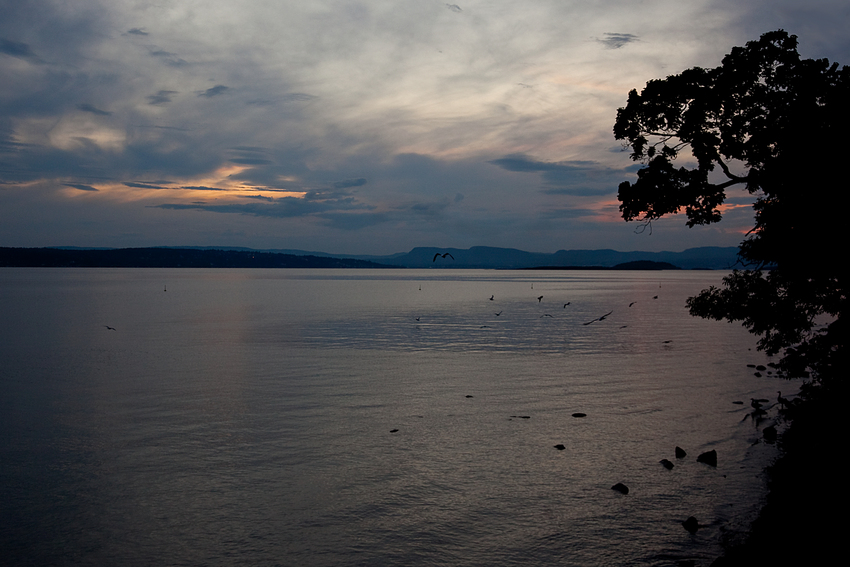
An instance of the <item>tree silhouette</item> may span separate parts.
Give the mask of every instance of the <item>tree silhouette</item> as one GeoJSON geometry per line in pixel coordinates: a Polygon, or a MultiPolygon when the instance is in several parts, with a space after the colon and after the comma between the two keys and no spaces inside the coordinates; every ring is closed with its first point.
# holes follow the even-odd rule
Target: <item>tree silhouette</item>
{"type": "Polygon", "coordinates": [[[760,39],[732,49],[718,68],[706,69],[696,67],[663,79],[649,81],[642,92],[630,91],[626,107],[619,109],[613,134],[632,150],[631,158],[644,164],[635,181],[619,184],[620,211],[626,221],[639,220],[651,229],[652,220],[685,210],[688,227],[721,221],[726,192],[738,184],[755,196],[755,223],[738,249],[743,268],[726,277],[722,289],[713,286],[687,301],[691,314],[720,320],[739,321],[760,337],[759,348],[771,354],[783,352],[780,368],[790,376],[812,376],[821,382],[846,370],[845,326],[840,317],[847,304],[844,269],[846,236],[842,225],[847,214],[846,173],[842,171],[847,151],[845,142],[850,132],[850,69],[824,60],[801,59],[797,51],[797,37],[780,30],[763,34],[760,39]],[[678,156],[689,163],[679,167],[673,165],[678,156]]]}

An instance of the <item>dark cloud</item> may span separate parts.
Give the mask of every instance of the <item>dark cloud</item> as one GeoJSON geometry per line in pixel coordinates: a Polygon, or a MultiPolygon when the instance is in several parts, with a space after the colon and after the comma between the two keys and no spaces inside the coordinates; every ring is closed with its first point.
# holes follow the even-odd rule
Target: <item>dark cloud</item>
{"type": "Polygon", "coordinates": [[[462,10],[458,5],[454,4],[450,4],[446,3],[445,6],[450,10],[457,13],[462,12],[462,10]]]}
{"type": "Polygon", "coordinates": [[[161,90],[154,95],[149,95],[147,98],[150,105],[163,105],[172,102],[172,96],[179,93],[177,91],[165,90],[161,90]]]}
{"type": "Polygon", "coordinates": [[[305,93],[288,93],[281,96],[272,98],[247,100],[246,104],[259,107],[270,106],[280,103],[309,102],[319,97],[305,93]]]}
{"type": "Polygon", "coordinates": [[[144,36],[148,36],[150,34],[147,32],[143,30],[145,29],[141,28],[133,28],[129,30],[125,33],[136,35],[144,36]]]}
{"type": "Polygon", "coordinates": [[[77,109],[82,111],[91,113],[102,116],[109,116],[113,113],[99,109],[90,104],[84,103],[77,105],[77,109]]]}
{"type": "Polygon", "coordinates": [[[241,204],[237,203],[217,204],[186,204],[168,203],[152,206],[154,208],[181,210],[192,209],[210,212],[248,215],[260,217],[287,218],[301,217],[315,215],[326,215],[347,210],[367,210],[373,208],[367,205],[356,202],[352,199],[346,199],[320,200],[308,198],[282,197],[269,204],[257,203],[241,204]]]}
{"type": "Polygon", "coordinates": [[[174,53],[169,52],[162,50],[151,51],[151,56],[158,58],[164,61],[167,65],[177,67],[188,65],[188,62],[183,59],[179,57],[174,53]]]}
{"type": "Polygon", "coordinates": [[[92,186],[83,184],[66,183],[62,185],[69,187],[84,191],[92,191],[96,192],[100,190],[92,186]]]}
{"type": "Polygon", "coordinates": [[[352,187],[359,187],[365,185],[367,182],[367,180],[363,178],[357,179],[351,179],[334,183],[333,186],[336,189],[342,189],[352,187]]]}
{"type": "Polygon", "coordinates": [[[252,199],[265,201],[269,202],[273,202],[274,198],[268,196],[260,195],[256,194],[258,195],[239,195],[240,198],[252,199]]]}
{"type": "Polygon", "coordinates": [[[578,171],[591,169],[597,166],[596,162],[590,161],[546,162],[541,162],[528,157],[522,154],[516,154],[493,160],[489,162],[509,171],[520,172],[545,172],[578,171]]]}
{"type": "Polygon", "coordinates": [[[623,171],[600,166],[597,162],[580,160],[559,162],[544,162],[538,161],[521,154],[515,154],[488,162],[509,171],[523,173],[541,173],[544,181],[543,193],[555,195],[577,195],[581,196],[602,195],[616,192],[623,171]]]}
{"type": "Polygon", "coordinates": [[[134,182],[123,182],[123,185],[133,188],[158,189],[167,189],[159,184],[150,183],[134,182]]]}
{"type": "Polygon", "coordinates": [[[255,153],[266,152],[266,148],[258,146],[236,146],[231,149],[236,151],[245,152],[253,152],[255,153]]]}
{"type": "Polygon", "coordinates": [[[440,216],[445,212],[449,205],[449,201],[443,201],[439,202],[435,202],[425,203],[425,202],[413,204],[405,209],[406,210],[413,213],[418,216],[436,217],[440,216]]]}
{"type": "Polygon", "coordinates": [[[266,165],[274,163],[271,160],[263,158],[242,157],[240,158],[233,158],[229,160],[230,162],[245,165],[266,165]]]}
{"type": "Polygon", "coordinates": [[[220,95],[229,90],[229,87],[222,85],[216,85],[198,94],[199,97],[204,97],[209,98],[220,95]]]}
{"type": "Polygon", "coordinates": [[[180,189],[187,190],[193,190],[214,191],[222,191],[226,189],[203,186],[181,186],[180,189]]]}
{"type": "Polygon", "coordinates": [[[597,40],[609,49],[618,49],[629,43],[639,40],[638,36],[626,33],[605,33],[603,38],[597,40]]]}
{"type": "Polygon", "coordinates": [[[19,58],[32,61],[38,61],[39,59],[35,53],[30,48],[28,44],[14,41],[4,38],[0,38],[0,53],[19,58]]]}

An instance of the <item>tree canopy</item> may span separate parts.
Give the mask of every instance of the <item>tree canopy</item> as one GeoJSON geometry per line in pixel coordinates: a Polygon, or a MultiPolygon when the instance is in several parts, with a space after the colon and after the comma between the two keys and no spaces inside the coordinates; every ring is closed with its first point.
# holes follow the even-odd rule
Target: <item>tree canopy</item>
{"type": "Polygon", "coordinates": [[[740,245],[739,257],[743,267],[725,278],[723,288],[712,287],[687,301],[692,315],[741,322],[760,337],[759,346],[770,354],[784,353],[779,367],[789,376],[813,376],[820,381],[846,370],[845,326],[840,317],[847,303],[843,270],[845,237],[842,224],[847,213],[844,139],[850,134],[850,68],[823,60],[802,59],[797,51],[797,37],[780,30],[763,34],[760,39],[732,49],[716,69],[692,68],[664,79],[649,81],[641,93],[631,90],[625,108],[619,108],[613,134],[632,150],[631,158],[643,164],[634,183],[626,181],[619,185],[620,211],[626,221],[639,220],[648,225],[658,218],[684,210],[689,228],[721,221],[728,189],[739,185],[754,195],[754,225],[740,245]],[[686,164],[675,167],[677,157],[686,164]]]}

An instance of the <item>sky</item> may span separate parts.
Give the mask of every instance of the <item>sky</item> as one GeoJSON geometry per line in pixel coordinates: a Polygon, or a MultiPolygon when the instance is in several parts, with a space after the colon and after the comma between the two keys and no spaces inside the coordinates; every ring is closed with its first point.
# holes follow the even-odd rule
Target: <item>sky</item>
{"type": "Polygon", "coordinates": [[[561,249],[680,250],[697,246],[737,246],[752,223],[751,197],[742,190],[731,189],[722,223],[688,229],[683,214],[654,222],[651,233],[619,217],[617,184],[634,178],[637,169],[611,131],[630,90],[694,66],[715,67],[731,48],[780,28],[798,36],[801,56],[850,64],[850,4],[844,0],[529,0],[523,3],[498,0],[313,0],[304,3],[285,0],[26,0],[0,1],[0,246],[233,246],[379,255],[408,251],[415,246],[455,247],[498,246],[545,253],[561,249]]]}

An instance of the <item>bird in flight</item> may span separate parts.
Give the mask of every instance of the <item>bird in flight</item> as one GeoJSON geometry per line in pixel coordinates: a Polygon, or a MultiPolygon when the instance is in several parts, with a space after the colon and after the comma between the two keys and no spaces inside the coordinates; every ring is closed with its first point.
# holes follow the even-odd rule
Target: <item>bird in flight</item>
{"type": "Polygon", "coordinates": [[[538,296],[538,299],[537,297],[539,304],[542,300],[543,296],[541,295],[542,296],[538,296]]]}
{"type": "Polygon", "coordinates": [[[107,325],[103,325],[109,330],[115,331],[117,330],[113,327],[107,325]]]}
{"type": "Polygon", "coordinates": [[[447,256],[454,260],[454,257],[448,252],[442,254],[438,253],[435,254],[431,262],[435,262],[438,257],[441,257],[445,259],[447,256]]]}
{"type": "Polygon", "coordinates": [[[613,310],[597,318],[585,323],[582,324],[584,325],[588,325],[594,322],[598,321],[602,321],[606,319],[612,312],[613,314],[613,310]]]}
{"type": "Polygon", "coordinates": [[[488,299],[492,301],[494,300],[494,295],[490,295],[492,296],[488,299]]]}
{"type": "Polygon", "coordinates": [[[495,316],[500,316],[503,311],[498,311],[500,312],[495,313],[495,316]]]}
{"type": "Polygon", "coordinates": [[[570,302],[568,302],[564,304],[564,308],[565,308],[572,303],[570,302]]]}

